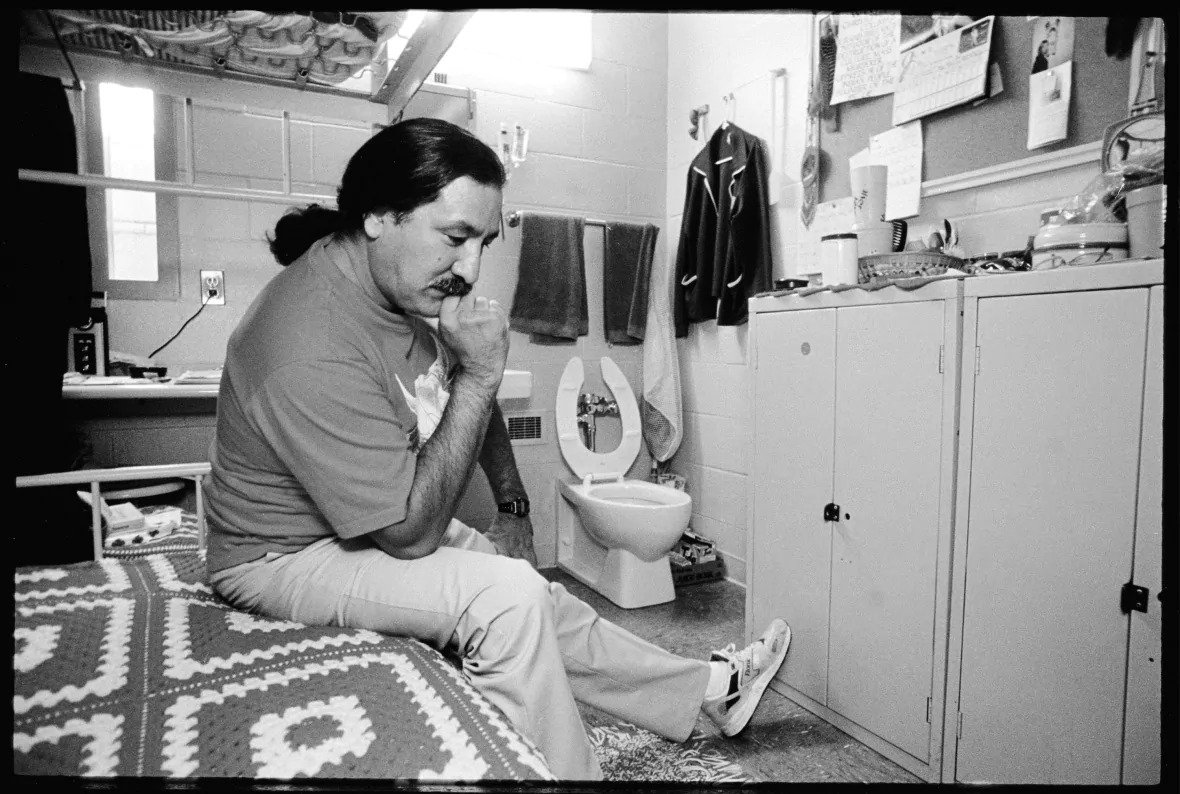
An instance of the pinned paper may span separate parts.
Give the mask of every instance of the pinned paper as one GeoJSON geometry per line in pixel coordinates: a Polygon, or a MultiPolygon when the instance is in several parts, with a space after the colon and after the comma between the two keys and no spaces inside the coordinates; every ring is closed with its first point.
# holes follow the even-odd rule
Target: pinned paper
{"type": "Polygon", "coordinates": [[[832,105],[851,100],[878,96],[893,92],[899,54],[901,19],[899,14],[840,14],[837,41],[837,52],[831,101],[832,105]]]}
{"type": "Polygon", "coordinates": [[[921,121],[914,121],[871,137],[869,149],[857,153],[853,158],[860,158],[867,151],[868,155],[855,165],[881,164],[888,167],[885,219],[890,220],[913,216],[919,213],[922,169],[923,143],[921,121]]]}
{"type": "Polygon", "coordinates": [[[983,96],[985,91],[994,17],[990,16],[905,51],[900,55],[893,107],[893,123],[897,125],[983,96]]]}
{"type": "Polygon", "coordinates": [[[1074,19],[1070,17],[1037,17],[1033,24],[1032,49],[1030,56],[1028,133],[1027,148],[1032,149],[1065,139],[1068,134],[1069,109],[1072,90],[1072,58],[1074,46],[1074,19]]]}
{"type": "Polygon", "coordinates": [[[1072,78],[1072,62],[1067,62],[1059,66],[1029,76],[1029,110],[1027,148],[1032,149],[1062,140],[1067,138],[1072,78]]]}

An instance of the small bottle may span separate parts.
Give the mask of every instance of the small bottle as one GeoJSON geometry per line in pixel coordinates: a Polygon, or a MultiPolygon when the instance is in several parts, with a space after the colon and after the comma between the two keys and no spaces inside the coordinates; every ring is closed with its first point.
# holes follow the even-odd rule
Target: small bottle
{"type": "Polygon", "coordinates": [[[500,131],[499,151],[498,154],[502,165],[507,166],[512,158],[512,143],[507,123],[502,123],[500,131]]]}
{"type": "Polygon", "coordinates": [[[511,159],[515,168],[525,161],[527,154],[529,132],[520,123],[516,123],[511,155],[511,159]]]}

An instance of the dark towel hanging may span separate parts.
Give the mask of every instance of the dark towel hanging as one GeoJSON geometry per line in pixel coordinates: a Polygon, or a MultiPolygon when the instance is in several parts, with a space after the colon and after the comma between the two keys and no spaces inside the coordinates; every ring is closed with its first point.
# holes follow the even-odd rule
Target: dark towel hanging
{"type": "Polygon", "coordinates": [[[532,334],[534,342],[541,344],[575,340],[588,333],[588,315],[583,246],[584,218],[522,212],[521,239],[518,279],[510,313],[510,328],[515,331],[532,334]]]}
{"type": "Polygon", "coordinates": [[[640,225],[609,221],[605,224],[604,237],[603,293],[604,297],[604,332],[607,343],[622,345],[640,345],[644,341],[647,313],[648,287],[658,228],[651,224],[640,225]]]}

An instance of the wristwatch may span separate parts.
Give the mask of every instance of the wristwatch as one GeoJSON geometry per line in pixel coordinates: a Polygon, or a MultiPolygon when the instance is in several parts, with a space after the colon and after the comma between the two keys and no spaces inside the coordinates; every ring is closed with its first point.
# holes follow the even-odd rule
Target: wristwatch
{"type": "Polygon", "coordinates": [[[512,514],[518,517],[525,517],[529,515],[530,509],[530,504],[528,499],[523,497],[519,497],[509,501],[499,503],[498,508],[499,512],[512,514]]]}

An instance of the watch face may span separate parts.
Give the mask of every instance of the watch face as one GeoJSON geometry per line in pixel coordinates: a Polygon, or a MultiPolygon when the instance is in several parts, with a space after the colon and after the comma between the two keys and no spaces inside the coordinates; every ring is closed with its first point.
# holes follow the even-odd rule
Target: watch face
{"type": "Polygon", "coordinates": [[[500,512],[509,513],[519,516],[527,516],[529,512],[529,503],[527,499],[521,498],[507,502],[501,503],[497,506],[500,512]]]}

